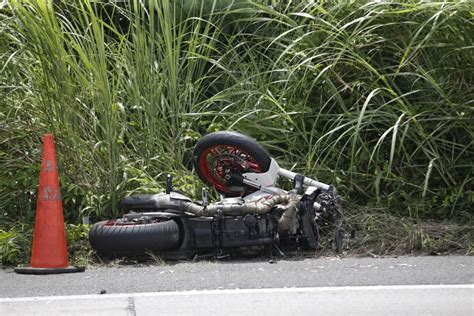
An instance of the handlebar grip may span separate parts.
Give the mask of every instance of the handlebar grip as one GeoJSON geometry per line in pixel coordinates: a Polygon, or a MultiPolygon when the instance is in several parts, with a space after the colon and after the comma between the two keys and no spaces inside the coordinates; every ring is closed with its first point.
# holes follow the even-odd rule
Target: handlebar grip
{"type": "MultiPolygon", "coordinates": [[[[305,177],[304,180],[304,184],[311,186],[313,186],[325,191],[329,191],[331,187],[330,185],[317,181],[307,177],[305,177]]],[[[281,168],[278,171],[278,175],[285,177],[289,179],[294,180],[297,174],[288,170],[281,168]]]]}

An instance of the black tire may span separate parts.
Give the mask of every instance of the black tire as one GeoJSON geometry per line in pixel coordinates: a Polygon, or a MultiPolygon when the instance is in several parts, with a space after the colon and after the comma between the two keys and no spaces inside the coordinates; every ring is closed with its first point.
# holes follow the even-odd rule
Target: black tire
{"type": "Polygon", "coordinates": [[[125,254],[139,254],[148,251],[161,251],[170,250],[176,247],[178,243],[180,235],[180,231],[177,223],[173,220],[166,220],[168,221],[145,224],[127,225],[121,225],[115,221],[103,221],[93,224],[89,232],[89,241],[93,249],[102,255],[125,254]]]}
{"type": "MultiPolygon", "coordinates": [[[[237,170],[233,170],[234,173],[254,172],[261,173],[268,171],[271,161],[270,155],[257,141],[250,137],[237,132],[228,131],[212,132],[206,135],[198,141],[193,151],[193,161],[194,167],[198,175],[205,183],[214,187],[218,191],[228,196],[236,196],[251,192],[253,189],[243,184],[238,187],[234,186],[230,188],[223,184],[222,179],[211,173],[212,166],[209,166],[208,158],[203,157],[208,155],[211,148],[219,148],[219,146],[230,146],[246,154],[251,163],[256,168],[245,168],[237,170]]],[[[233,156],[240,160],[240,156],[233,156]]],[[[224,154],[228,156],[232,156],[232,154],[224,154]]]]}

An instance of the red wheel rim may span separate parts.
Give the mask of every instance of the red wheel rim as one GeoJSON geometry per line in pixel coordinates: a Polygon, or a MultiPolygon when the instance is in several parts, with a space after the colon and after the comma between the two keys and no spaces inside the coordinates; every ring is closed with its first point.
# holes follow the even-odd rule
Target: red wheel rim
{"type": "MultiPolygon", "coordinates": [[[[219,144],[208,148],[202,152],[199,158],[199,168],[203,177],[219,191],[226,193],[238,195],[240,193],[229,191],[226,182],[225,175],[232,172],[240,174],[244,173],[253,172],[257,173],[261,172],[262,168],[258,163],[255,158],[240,148],[230,145],[219,144]]],[[[253,191],[250,187],[246,192],[253,191]]]]}

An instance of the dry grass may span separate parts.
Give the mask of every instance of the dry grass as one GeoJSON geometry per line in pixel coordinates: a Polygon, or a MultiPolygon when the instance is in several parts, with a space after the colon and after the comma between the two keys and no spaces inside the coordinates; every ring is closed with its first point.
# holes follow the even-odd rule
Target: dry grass
{"type": "MultiPolygon", "coordinates": [[[[455,222],[424,220],[416,220],[412,218],[393,215],[389,210],[381,208],[354,207],[345,211],[346,215],[343,227],[345,232],[344,249],[344,255],[371,256],[404,255],[447,255],[451,254],[468,255],[473,255],[474,237],[473,230],[474,218],[468,214],[464,220],[455,222]]],[[[323,234],[323,247],[329,247],[334,231],[332,227],[323,234]]]]}

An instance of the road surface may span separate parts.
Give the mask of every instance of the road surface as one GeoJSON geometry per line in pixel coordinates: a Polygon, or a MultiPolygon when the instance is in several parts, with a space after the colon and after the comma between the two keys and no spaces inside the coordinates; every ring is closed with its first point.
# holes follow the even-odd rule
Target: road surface
{"type": "Polygon", "coordinates": [[[142,267],[132,266],[100,267],[89,268],[83,273],[40,276],[16,274],[8,270],[0,273],[0,315],[27,315],[82,314],[125,315],[168,314],[203,315],[210,314],[287,315],[291,313],[306,315],[331,314],[378,315],[382,314],[451,315],[474,315],[474,257],[450,257],[351,258],[343,259],[332,258],[266,261],[220,261],[180,262],[171,264],[142,267]]]}

